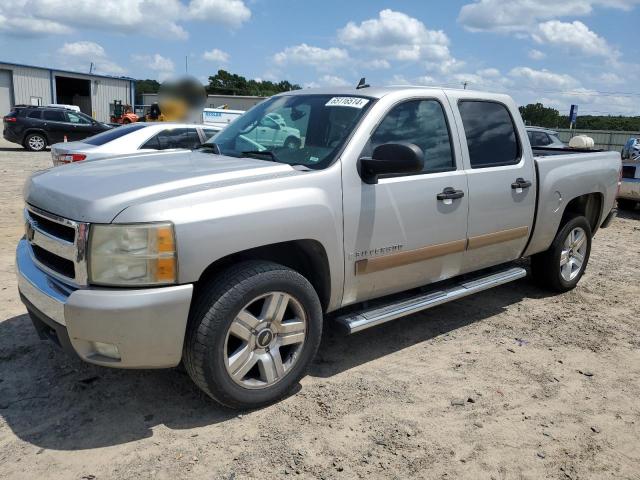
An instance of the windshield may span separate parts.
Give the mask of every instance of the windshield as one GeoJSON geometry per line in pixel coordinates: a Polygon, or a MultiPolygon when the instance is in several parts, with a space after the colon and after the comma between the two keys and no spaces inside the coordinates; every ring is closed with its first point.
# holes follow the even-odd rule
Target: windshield
{"type": "Polygon", "coordinates": [[[355,127],[373,102],[371,98],[362,97],[309,94],[273,97],[261,103],[236,120],[206,143],[215,145],[221,154],[237,157],[252,157],[295,165],[301,165],[314,169],[325,169],[333,160],[355,127]]]}
{"type": "Polygon", "coordinates": [[[141,123],[137,123],[114,128],[82,140],[83,143],[85,143],[97,146],[103,145],[109,142],[122,137],[133,132],[147,127],[148,125],[141,123]]]}

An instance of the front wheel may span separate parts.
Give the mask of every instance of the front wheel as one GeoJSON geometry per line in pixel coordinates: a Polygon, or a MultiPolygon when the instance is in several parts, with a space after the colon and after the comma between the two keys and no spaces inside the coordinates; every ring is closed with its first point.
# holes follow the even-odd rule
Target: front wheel
{"type": "Polygon", "coordinates": [[[534,255],[531,260],[531,267],[534,280],[542,287],[559,292],[563,292],[573,289],[577,284],[585,271],[590,255],[592,236],[590,225],[584,216],[578,216],[571,219],[560,229],[551,245],[547,251],[534,255]]]}
{"type": "Polygon", "coordinates": [[[318,348],[322,331],[322,311],[317,294],[307,279],[295,271],[278,264],[262,261],[252,261],[239,264],[203,285],[196,297],[191,312],[185,341],[184,364],[193,381],[206,393],[220,403],[232,408],[256,408],[276,401],[289,393],[306,371],[318,348]]]}

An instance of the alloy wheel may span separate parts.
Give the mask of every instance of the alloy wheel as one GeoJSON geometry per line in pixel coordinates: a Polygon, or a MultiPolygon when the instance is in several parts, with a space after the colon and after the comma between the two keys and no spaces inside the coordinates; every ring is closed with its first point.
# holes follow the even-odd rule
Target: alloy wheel
{"type": "Polygon", "coordinates": [[[560,272],[563,279],[568,282],[573,280],[582,270],[587,249],[587,235],[583,228],[577,227],[570,231],[564,242],[560,257],[560,272]]]}

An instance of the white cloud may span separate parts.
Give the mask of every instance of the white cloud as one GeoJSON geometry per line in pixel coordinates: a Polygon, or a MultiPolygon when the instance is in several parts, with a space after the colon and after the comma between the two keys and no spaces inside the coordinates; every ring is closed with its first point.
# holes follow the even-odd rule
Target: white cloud
{"type": "Polygon", "coordinates": [[[594,7],[607,7],[629,11],[636,5],[640,4],[640,0],[563,0],[559,2],[555,0],[477,0],[462,7],[457,20],[466,28],[471,31],[486,31],[506,33],[521,32],[528,32],[539,22],[552,19],[570,16],[575,17],[588,15],[592,13],[594,7]]]}
{"type": "Polygon", "coordinates": [[[483,77],[487,77],[491,78],[500,76],[500,72],[498,69],[494,68],[487,68],[485,69],[481,69],[476,72],[479,76],[483,77]]]}
{"type": "Polygon", "coordinates": [[[188,33],[181,24],[190,21],[202,21],[234,27],[238,27],[251,18],[251,12],[243,0],[192,0],[187,4],[179,0],[84,0],[71,2],[67,0],[5,0],[0,3],[0,31],[14,35],[36,35],[67,34],[81,28],[128,34],[135,33],[142,33],[153,36],[169,36],[175,39],[188,39],[188,33]]]}
{"type": "Polygon", "coordinates": [[[251,18],[251,11],[242,0],[192,0],[188,7],[188,18],[209,22],[222,23],[234,27],[238,27],[251,18]]]}
{"type": "Polygon", "coordinates": [[[619,56],[619,52],[609,45],[605,39],[599,36],[588,28],[584,23],[577,21],[570,23],[553,20],[539,24],[537,29],[532,35],[533,39],[540,44],[549,44],[563,48],[569,51],[592,56],[610,56],[615,57],[619,56]]]}
{"type": "Polygon", "coordinates": [[[618,75],[614,73],[602,73],[598,78],[599,82],[605,85],[610,86],[625,84],[625,80],[618,75]]]}
{"type": "Polygon", "coordinates": [[[330,70],[338,65],[344,64],[349,58],[347,51],[343,49],[334,47],[326,49],[308,45],[302,42],[302,44],[285,48],[284,50],[275,54],[273,58],[274,63],[278,65],[294,64],[312,66],[319,70],[330,70]]]}
{"type": "Polygon", "coordinates": [[[175,66],[172,60],[161,55],[157,53],[153,55],[132,55],[132,60],[138,63],[143,63],[144,67],[154,71],[161,72],[174,72],[175,66]]]}
{"type": "Polygon", "coordinates": [[[204,59],[210,61],[220,63],[225,63],[229,61],[229,54],[219,49],[213,48],[212,50],[206,51],[202,55],[204,59]]]}
{"type": "Polygon", "coordinates": [[[115,75],[121,75],[127,72],[125,69],[110,59],[102,46],[94,42],[88,41],[79,41],[77,42],[65,43],[57,52],[60,61],[63,66],[67,68],[81,70],[89,69],[91,63],[93,62],[94,72],[115,75]]]}
{"type": "Polygon", "coordinates": [[[336,87],[349,86],[350,84],[348,81],[341,77],[333,75],[325,75],[320,79],[322,84],[331,87],[336,87]]]}
{"type": "Polygon", "coordinates": [[[510,76],[518,80],[522,88],[531,87],[541,89],[558,89],[563,90],[575,88],[579,86],[579,82],[573,77],[567,74],[555,73],[545,69],[541,70],[536,70],[529,67],[515,67],[509,73],[510,76]]]}
{"type": "Polygon", "coordinates": [[[528,57],[533,60],[541,60],[545,58],[546,58],[546,54],[543,52],[539,50],[535,49],[531,49],[528,53],[528,57]]]}
{"type": "Polygon", "coordinates": [[[449,39],[442,30],[430,30],[420,21],[401,12],[386,9],[379,12],[379,17],[366,20],[358,24],[350,22],[343,28],[338,31],[338,39],[346,46],[356,49],[366,50],[376,54],[376,58],[387,60],[412,61],[424,60],[433,61],[440,61],[452,59],[448,48],[449,39]]]}
{"type": "Polygon", "coordinates": [[[387,60],[383,59],[374,59],[372,60],[363,62],[363,67],[365,67],[371,69],[388,69],[392,66],[391,65],[387,60]]]}

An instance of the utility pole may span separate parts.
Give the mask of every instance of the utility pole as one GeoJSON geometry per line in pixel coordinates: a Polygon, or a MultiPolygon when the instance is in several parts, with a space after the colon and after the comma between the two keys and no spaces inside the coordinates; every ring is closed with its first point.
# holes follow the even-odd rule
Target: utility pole
{"type": "Polygon", "coordinates": [[[466,90],[468,83],[469,82],[465,81],[461,84],[463,84],[463,89],[465,89],[466,90]]]}
{"type": "Polygon", "coordinates": [[[188,74],[188,57],[189,56],[185,55],[185,74],[188,74]]]}
{"type": "Polygon", "coordinates": [[[93,70],[94,64],[92,61],[90,64],[90,67],[89,74],[91,74],[93,70]]]}

